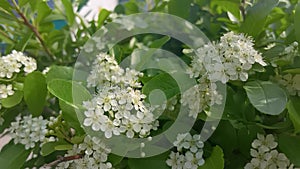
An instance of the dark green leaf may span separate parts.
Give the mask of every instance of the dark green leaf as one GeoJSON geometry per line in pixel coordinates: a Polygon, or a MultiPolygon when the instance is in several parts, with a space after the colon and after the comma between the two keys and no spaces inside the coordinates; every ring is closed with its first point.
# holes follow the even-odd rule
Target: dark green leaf
{"type": "Polygon", "coordinates": [[[21,102],[23,98],[23,92],[21,91],[16,91],[14,94],[14,95],[7,97],[9,98],[1,99],[1,103],[3,107],[8,108],[14,107],[15,106],[21,102]]]}
{"type": "Polygon", "coordinates": [[[16,107],[9,109],[2,114],[2,118],[5,119],[2,125],[0,125],[0,133],[4,133],[2,132],[11,125],[11,122],[15,120],[15,118],[21,111],[19,107],[16,107]]]}
{"type": "Polygon", "coordinates": [[[249,35],[253,36],[255,38],[262,32],[265,25],[266,20],[268,15],[272,10],[278,4],[278,0],[261,0],[247,11],[247,14],[245,20],[242,24],[241,27],[241,31],[248,34],[249,35]]]}
{"type": "Polygon", "coordinates": [[[4,169],[20,169],[23,165],[25,162],[31,151],[29,150],[25,150],[25,149],[24,145],[19,144],[15,145],[12,140],[9,144],[8,144],[1,150],[0,155],[0,160],[1,168],[4,169]]]}
{"type": "Polygon", "coordinates": [[[180,90],[176,82],[169,74],[165,73],[158,75],[153,78],[145,84],[142,90],[144,94],[149,95],[151,91],[157,89],[163,91],[166,96],[167,100],[168,99],[176,95],[180,92],[180,90]]]}
{"type": "Polygon", "coordinates": [[[165,153],[157,156],[146,158],[144,158],[128,159],[128,164],[130,168],[131,169],[169,169],[169,168],[166,163],[167,157],[168,159],[169,152],[167,152],[165,153]]]}
{"type": "Polygon", "coordinates": [[[289,102],[288,101],[287,107],[291,121],[292,121],[295,128],[295,132],[300,132],[300,106],[299,102],[300,104],[300,99],[297,97],[292,97],[289,102]]]}
{"type": "Polygon", "coordinates": [[[30,39],[32,38],[33,34],[34,33],[28,33],[24,35],[20,41],[16,44],[15,49],[20,51],[24,51],[24,50],[26,47],[30,39]]]}
{"type": "Polygon", "coordinates": [[[186,19],[190,16],[191,0],[170,0],[168,6],[168,10],[169,14],[175,15],[180,17],[186,19]]]}
{"type": "Polygon", "coordinates": [[[33,116],[38,116],[42,113],[45,102],[46,101],[47,91],[46,79],[44,75],[40,72],[34,72],[27,75],[24,82],[24,99],[29,109],[33,116]]]}
{"type": "Polygon", "coordinates": [[[77,135],[81,135],[84,134],[84,130],[81,127],[81,125],[77,117],[77,115],[74,107],[73,107],[67,103],[61,100],[59,100],[59,104],[62,111],[62,114],[63,118],[71,127],[75,129],[77,135]]]}
{"type": "Polygon", "coordinates": [[[198,167],[198,169],[223,169],[224,167],[224,160],[223,156],[224,156],[222,148],[218,146],[216,146],[215,148],[214,146],[212,153],[210,157],[205,160],[205,164],[202,166],[198,167]]]}
{"type": "Polygon", "coordinates": [[[296,136],[292,136],[285,134],[281,134],[280,136],[279,134],[279,138],[278,142],[280,150],[286,155],[291,162],[292,163],[297,166],[300,166],[300,137],[296,136]]]}
{"type": "Polygon", "coordinates": [[[132,14],[139,13],[139,8],[136,3],[132,2],[127,2],[124,4],[125,8],[125,14],[129,15],[132,14]]]}
{"type": "Polygon", "coordinates": [[[152,48],[160,48],[170,40],[170,37],[168,36],[164,36],[164,37],[153,41],[150,45],[149,47],[152,48]]]}
{"type": "Polygon", "coordinates": [[[244,87],[244,88],[251,103],[256,109],[263,113],[271,115],[277,115],[279,114],[285,109],[287,101],[287,97],[283,89],[281,88],[277,85],[271,82],[267,81],[251,81],[253,82],[248,82],[244,87]]]}
{"type": "Polygon", "coordinates": [[[75,15],[73,9],[72,2],[69,0],[62,0],[63,6],[64,4],[65,12],[69,25],[71,25],[69,26],[73,25],[73,24],[75,20],[75,15]]]}
{"type": "Polygon", "coordinates": [[[282,72],[286,73],[297,74],[300,74],[300,68],[296,68],[294,69],[289,69],[282,72]]]}
{"type": "Polygon", "coordinates": [[[296,39],[300,45],[300,18],[299,20],[300,16],[300,3],[299,1],[296,7],[296,10],[294,18],[294,27],[296,39]]]}

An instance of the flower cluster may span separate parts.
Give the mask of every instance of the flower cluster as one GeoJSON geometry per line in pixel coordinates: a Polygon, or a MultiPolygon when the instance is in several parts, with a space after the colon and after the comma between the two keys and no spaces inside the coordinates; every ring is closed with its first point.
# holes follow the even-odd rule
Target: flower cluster
{"type": "MultiPolygon", "coordinates": [[[[15,74],[15,73],[26,72],[24,73],[29,73],[37,69],[36,61],[33,58],[25,56],[22,52],[18,52],[14,50],[11,54],[1,57],[0,58],[0,78],[8,80],[12,79],[15,74]]],[[[0,82],[0,99],[6,98],[9,96],[14,94],[14,92],[12,84],[4,84],[0,82]]]]}
{"type": "Polygon", "coordinates": [[[274,77],[270,78],[275,81],[280,85],[284,87],[290,95],[295,96],[297,95],[300,96],[300,75],[298,74],[294,75],[290,74],[285,74],[287,75],[278,75],[274,77]]]}
{"type": "Polygon", "coordinates": [[[202,156],[203,156],[203,152],[202,147],[203,149],[204,144],[200,139],[200,135],[193,135],[193,137],[190,133],[187,133],[183,134],[178,134],[177,139],[174,143],[174,145],[177,149],[177,153],[172,151],[170,155],[168,156],[170,157],[166,162],[168,166],[172,167],[172,169],[196,169],[200,166],[202,166],[205,162],[202,156]]]}
{"type": "Polygon", "coordinates": [[[285,64],[292,64],[294,61],[295,57],[299,56],[300,55],[298,51],[299,51],[298,48],[298,42],[294,42],[284,48],[283,52],[279,53],[279,56],[276,57],[272,59],[271,64],[273,67],[277,67],[278,65],[282,64],[282,62],[285,64]]]}
{"type": "Polygon", "coordinates": [[[59,169],[63,169],[67,168],[72,169],[84,169],[82,168],[91,169],[108,169],[112,168],[112,164],[109,162],[107,162],[108,156],[111,150],[98,138],[96,137],[86,136],[84,139],[83,143],[73,145],[73,149],[68,151],[69,152],[65,155],[66,157],[76,155],[83,154],[81,158],[75,160],[63,162],[63,163],[58,164],[57,168],[59,169]]]}
{"type": "Polygon", "coordinates": [[[278,169],[276,168],[283,169],[293,169],[294,165],[290,163],[289,159],[283,153],[279,153],[276,149],[276,148],[278,144],[275,140],[274,135],[270,134],[266,136],[259,134],[258,134],[256,139],[252,142],[252,147],[250,151],[252,158],[251,162],[246,164],[245,169],[278,169]]]}
{"type": "Polygon", "coordinates": [[[11,123],[10,131],[11,135],[11,138],[15,140],[14,141],[15,144],[20,143],[24,145],[25,145],[25,149],[27,149],[34,148],[36,143],[45,141],[45,136],[48,132],[47,126],[48,124],[48,120],[44,120],[42,116],[38,117],[32,117],[32,115],[28,115],[30,116],[25,116],[22,118],[19,116],[16,117],[16,121],[11,123]]]}
{"type": "Polygon", "coordinates": [[[190,109],[190,116],[197,117],[197,114],[209,106],[216,104],[220,104],[223,98],[217,91],[217,87],[216,82],[222,82],[224,84],[230,80],[237,80],[246,81],[248,78],[248,73],[252,67],[253,64],[257,63],[263,66],[267,66],[263,60],[261,55],[253,48],[254,45],[252,39],[242,34],[235,34],[233,31],[225,34],[221,38],[219,43],[207,44],[195,51],[196,55],[190,53],[194,51],[185,50],[184,52],[190,54],[192,59],[190,67],[187,72],[191,78],[196,78],[199,83],[185,92],[183,95],[182,101],[183,105],[187,105],[190,109]]]}
{"type": "Polygon", "coordinates": [[[84,113],[86,117],[84,121],[85,126],[91,126],[92,130],[97,131],[101,131],[105,133],[105,137],[109,139],[113,135],[118,135],[125,132],[128,138],[133,138],[136,134],[142,137],[146,137],[150,132],[150,130],[157,128],[158,122],[154,117],[151,110],[152,108],[144,102],[145,96],[139,89],[142,85],[138,82],[138,78],[143,74],[132,69],[124,69],[120,67],[112,56],[105,54],[99,54],[93,65],[93,69],[88,77],[88,86],[97,88],[97,92],[92,99],[83,103],[83,106],[87,109],[84,113]]]}

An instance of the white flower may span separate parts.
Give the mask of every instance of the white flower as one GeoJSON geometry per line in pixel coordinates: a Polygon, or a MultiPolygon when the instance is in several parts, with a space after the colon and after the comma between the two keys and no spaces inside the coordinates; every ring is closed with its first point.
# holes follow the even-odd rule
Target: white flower
{"type": "Polygon", "coordinates": [[[189,133],[186,133],[182,134],[178,134],[177,136],[177,140],[172,144],[176,147],[178,152],[173,152],[173,150],[169,156],[170,158],[166,160],[167,165],[172,167],[172,169],[196,169],[200,166],[202,166],[205,162],[203,158],[203,151],[202,149],[204,145],[202,141],[200,139],[200,135],[193,135],[193,136],[189,133]]]}
{"type": "Polygon", "coordinates": [[[11,123],[10,132],[12,139],[14,139],[15,144],[19,143],[24,144],[26,149],[34,148],[36,143],[45,141],[45,136],[48,132],[47,126],[49,121],[45,120],[44,120],[42,116],[33,118],[32,115],[28,115],[30,116],[24,116],[23,119],[19,116],[16,119],[16,121],[11,123]]]}
{"type": "Polygon", "coordinates": [[[125,69],[121,68],[113,57],[107,54],[101,53],[97,57],[93,64],[92,70],[87,80],[88,82],[88,86],[96,88],[97,92],[92,99],[83,103],[83,105],[86,109],[85,114],[86,117],[84,121],[85,126],[91,126],[94,131],[98,131],[101,130],[104,134],[106,138],[110,138],[114,135],[125,134],[128,138],[132,138],[137,135],[140,137],[145,137],[150,134],[150,130],[155,130],[157,127],[157,121],[150,110],[152,109],[145,101],[146,96],[140,92],[141,83],[138,80],[143,74],[135,70],[129,68],[125,69]]]}
{"type": "Polygon", "coordinates": [[[7,98],[9,96],[13,95],[14,93],[13,86],[10,84],[6,85],[4,84],[0,84],[0,99],[7,98]]]}
{"type": "Polygon", "coordinates": [[[100,139],[96,137],[86,136],[84,139],[83,143],[82,143],[78,145],[77,144],[73,145],[73,149],[68,151],[68,153],[64,156],[70,156],[74,155],[83,154],[83,157],[79,159],[74,160],[65,162],[58,164],[57,168],[63,169],[65,168],[80,169],[84,168],[89,169],[111,169],[113,165],[109,162],[107,162],[108,156],[108,155],[111,151],[100,139]]]}
{"type": "Polygon", "coordinates": [[[267,152],[277,147],[278,143],[274,141],[276,140],[275,139],[274,136],[270,134],[265,137],[265,136],[261,134],[257,134],[257,138],[259,139],[255,139],[252,143],[252,147],[259,150],[259,151],[266,152],[267,152]]]}

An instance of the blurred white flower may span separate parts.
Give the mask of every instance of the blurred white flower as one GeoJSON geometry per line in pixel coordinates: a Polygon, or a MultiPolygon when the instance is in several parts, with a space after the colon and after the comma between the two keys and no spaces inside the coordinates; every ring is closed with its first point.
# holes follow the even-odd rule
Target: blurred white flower
{"type": "Polygon", "coordinates": [[[11,127],[9,129],[11,136],[11,137],[14,141],[15,144],[20,143],[25,145],[25,149],[35,148],[36,143],[45,141],[45,136],[48,132],[47,126],[48,124],[48,120],[44,120],[42,116],[36,117],[32,117],[32,115],[28,115],[30,116],[25,116],[22,118],[19,116],[16,117],[16,121],[11,123],[11,127]]]}
{"type": "Polygon", "coordinates": [[[177,149],[178,152],[173,152],[172,150],[169,156],[169,159],[166,160],[167,165],[171,167],[173,168],[171,169],[196,169],[200,166],[202,166],[205,162],[203,158],[203,150],[204,144],[200,139],[200,135],[193,135],[193,136],[189,133],[185,133],[183,134],[179,134],[177,135],[177,139],[173,144],[177,149]]]}
{"type": "Polygon", "coordinates": [[[285,88],[288,93],[293,96],[300,96],[300,75],[298,74],[294,75],[290,74],[287,74],[283,75],[276,75],[275,77],[271,77],[271,81],[272,80],[276,82],[280,85],[285,88]]]}
{"type": "Polygon", "coordinates": [[[111,169],[113,165],[109,162],[107,162],[108,158],[108,155],[111,151],[100,139],[96,137],[92,137],[87,135],[84,139],[83,143],[73,145],[73,149],[68,151],[68,153],[64,155],[66,156],[70,156],[75,155],[82,154],[82,158],[77,159],[75,160],[63,162],[58,164],[59,165],[55,168],[62,169],[68,168],[75,169],[84,169],[82,168],[91,169],[111,169]]]}

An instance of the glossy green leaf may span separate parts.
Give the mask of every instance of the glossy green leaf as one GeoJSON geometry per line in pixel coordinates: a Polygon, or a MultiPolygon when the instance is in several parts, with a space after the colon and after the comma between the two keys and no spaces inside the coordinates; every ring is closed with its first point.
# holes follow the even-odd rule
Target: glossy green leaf
{"type": "Polygon", "coordinates": [[[247,11],[247,13],[246,17],[244,21],[241,25],[241,29],[240,27],[241,32],[247,33],[247,34],[252,36],[255,38],[262,32],[265,25],[266,20],[268,15],[272,10],[278,4],[278,0],[260,0],[252,7],[247,11]]]}
{"type": "Polygon", "coordinates": [[[44,75],[40,72],[37,72],[37,71],[27,75],[24,82],[24,89],[23,87],[24,93],[24,99],[29,109],[33,116],[39,116],[42,112],[46,101],[47,91],[46,79],[44,75]]]}
{"type": "Polygon", "coordinates": [[[60,145],[61,145],[65,146],[63,145],[71,145],[66,143],[68,142],[64,141],[57,141],[55,142],[48,142],[42,145],[41,150],[41,154],[42,156],[46,156],[52,153],[57,150],[59,150],[55,148],[60,145]]]}
{"type": "Polygon", "coordinates": [[[298,136],[292,136],[285,134],[280,134],[278,138],[279,149],[286,155],[291,162],[292,163],[297,166],[300,166],[300,137],[298,136]]]}
{"type": "Polygon", "coordinates": [[[205,164],[202,166],[198,167],[198,169],[223,169],[224,167],[224,160],[223,156],[224,156],[222,148],[218,146],[216,146],[215,148],[214,146],[211,156],[209,158],[205,159],[205,164]]]}
{"type": "Polygon", "coordinates": [[[292,97],[288,103],[287,106],[288,111],[291,121],[292,121],[295,128],[295,132],[300,132],[300,99],[297,97],[292,97]]]}
{"type": "Polygon", "coordinates": [[[97,23],[98,21],[98,26],[99,28],[103,25],[105,20],[107,19],[111,12],[103,8],[103,10],[102,8],[98,16],[98,20],[97,23]]]}
{"type": "Polygon", "coordinates": [[[281,113],[285,108],[287,103],[287,97],[283,89],[281,88],[277,85],[271,82],[267,81],[250,81],[252,82],[247,82],[244,88],[251,103],[256,109],[263,113],[271,115],[277,115],[281,113]]]}
{"type": "Polygon", "coordinates": [[[170,0],[168,4],[168,10],[169,14],[175,15],[185,19],[187,19],[190,15],[191,0],[170,0]]]}
{"type": "Polygon", "coordinates": [[[1,150],[0,155],[0,162],[1,166],[0,167],[3,169],[20,169],[23,165],[25,162],[31,151],[29,150],[25,150],[25,149],[24,145],[20,144],[17,144],[15,145],[12,140],[9,144],[8,144],[1,150]]]}
{"type": "Polygon", "coordinates": [[[300,16],[300,3],[299,1],[296,7],[296,10],[294,18],[294,27],[296,39],[300,45],[300,18],[299,20],[300,16]]]}
{"type": "Polygon", "coordinates": [[[1,99],[1,103],[3,107],[8,108],[10,108],[15,106],[21,102],[23,98],[23,92],[21,91],[15,91],[15,93],[11,96],[7,97],[9,98],[1,99]]]}
{"type": "Polygon", "coordinates": [[[75,15],[73,9],[72,3],[71,0],[62,0],[63,5],[64,5],[66,17],[67,17],[68,23],[70,26],[73,25],[73,24],[75,20],[75,15]]]}
{"type": "Polygon", "coordinates": [[[166,96],[167,100],[168,99],[176,95],[180,92],[180,90],[177,83],[176,82],[171,76],[166,73],[165,73],[158,75],[153,78],[145,84],[142,90],[145,95],[146,93],[147,97],[150,93],[152,91],[156,89],[163,91],[166,96]]]}
{"type": "Polygon", "coordinates": [[[168,152],[155,156],[147,158],[132,158],[128,159],[128,164],[130,168],[131,169],[169,169],[169,168],[166,163],[167,157],[168,159],[169,152],[168,152]]]}
{"type": "Polygon", "coordinates": [[[53,65],[55,66],[51,66],[49,71],[46,75],[46,80],[48,84],[51,80],[56,79],[72,80],[73,72],[73,68],[64,66],[59,66],[53,65]]]}
{"type": "Polygon", "coordinates": [[[156,40],[152,41],[149,47],[152,48],[160,48],[170,40],[170,37],[169,36],[165,36],[161,38],[156,40]]]}
{"type": "Polygon", "coordinates": [[[124,4],[125,8],[125,14],[129,15],[132,14],[139,13],[139,8],[137,4],[133,2],[127,2],[124,4]]]}
{"type": "Polygon", "coordinates": [[[61,79],[53,79],[55,80],[51,80],[48,84],[48,89],[50,92],[52,94],[61,100],[74,107],[75,108],[79,108],[82,103],[82,101],[85,101],[91,99],[91,95],[86,88],[79,84],[75,82],[70,81],[61,79]],[[76,103],[74,102],[75,100],[76,102],[76,103]]]}

